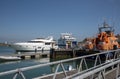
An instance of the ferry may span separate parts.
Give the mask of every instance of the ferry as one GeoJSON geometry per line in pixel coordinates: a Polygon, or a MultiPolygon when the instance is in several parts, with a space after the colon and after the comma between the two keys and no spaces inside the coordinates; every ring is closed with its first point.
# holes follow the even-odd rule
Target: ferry
{"type": "Polygon", "coordinates": [[[59,39],[58,40],[58,44],[59,48],[65,48],[66,49],[75,47],[77,44],[76,38],[71,34],[73,33],[61,33],[61,35],[59,39]]]}
{"type": "Polygon", "coordinates": [[[50,36],[46,38],[38,38],[25,42],[14,43],[10,45],[10,46],[16,50],[18,52],[31,52],[44,51],[48,51],[52,48],[56,49],[59,47],[55,44],[57,43],[54,41],[52,36],[50,36]]]}

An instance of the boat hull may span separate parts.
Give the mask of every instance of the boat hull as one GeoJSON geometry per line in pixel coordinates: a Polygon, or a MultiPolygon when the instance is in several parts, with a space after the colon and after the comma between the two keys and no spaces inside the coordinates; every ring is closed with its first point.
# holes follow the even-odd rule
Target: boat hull
{"type": "MultiPolygon", "coordinates": [[[[9,45],[17,51],[17,52],[21,51],[19,52],[32,52],[45,51],[51,51],[49,50],[53,47],[49,46],[47,46],[37,45],[33,46],[35,45],[16,45],[12,44],[14,45],[9,45]]],[[[57,49],[57,45],[56,47],[54,46],[55,49],[57,49]]]]}
{"type": "Polygon", "coordinates": [[[0,56],[0,61],[14,61],[21,60],[21,58],[19,57],[5,56],[0,56]]]}
{"type": "Polygon", "coordinates": [[[54,42],[53,37],[49,37],[44,39],[43,38],[39,38],[32,40],[31,40],[27,42],[20,42],[11,44],[9,45],[17,51],[29,51],[31,52],[36,51],[34,52],[41,51],[47,51],[51,49],[51,48],[55,48],[55,49],[59,47],[57,45],[56,47],[55,40],[54,42]]]}

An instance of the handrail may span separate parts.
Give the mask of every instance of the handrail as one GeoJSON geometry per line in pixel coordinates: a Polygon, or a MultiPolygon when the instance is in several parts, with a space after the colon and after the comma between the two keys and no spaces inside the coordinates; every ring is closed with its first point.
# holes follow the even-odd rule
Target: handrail
{"type": "MultiPolygon", "coordinates": [[[[115,50],[107,51],[103,52],[94,54],[82,56],[80,57],[72,58],[63,60],[52,62],[47,63],[43,64],[36,65],[27,67],[25,67],[17,69],[7,71],[3,72],[0,72],[0,76],[7,75],[9,74],[21,72],[33,69],[42,67],[47,66],[53,65],[57,65],[61,64],[61,65],[64,71],[65,69],[63,63],[76,60],[80,59],[84,59],[83,60],[89,57],[95,56],[98,57],[103,54],[103,55],[106,54],[106,55],[110,53],[110,52],[114,53],[113,52],[117,55],[117,53],[120,53],[120,49],[115,50]]],[[[87,62],[85,61],[80,61],[80,65],[78,69],[78,70],[81,70],[81,65],[86,63],[87,62]]],[[[59,65],[58,68],[57,68],[55,73],[54,74],[55,76],[54,77],[56,77],[56,73],[58,73],[59,65]]],[[[99,62],[96,57],[95,63],[100,62],[102,61],[100,60],[99,62]]],[[[108,59],[107,56],[105,61],[108,59]]],[[[114,59],[119,59],[115,57],[114,59]]],[[[64,73],[66,74],[65,71],[64,73]]],[[[96,66],[95,64],[94,66],[96,66]]],[[[77,71],[79,72],[81,71],[77,71]]],[[[87,65],[88,64],[86,64],[86,65],[87,65]]],[[[86,67],[86,69],[87,69],[87,68],[86,67]]],[[[55,78],[53,78],[53,79],[54,79],[55,78]]]]}
{"type": "Polygon", "coordinates": [[[77,73],[72,75],[65,78],[63,79],[68,79],[76,77],[78,74],[79,76],[79,78],[82,79],[86,78],[86,77],[98,72],[105,69],[106,68],[107,68],[116,64],[119,64],[120,63],[120,59],[115,59],[114,62],[113,60],[111,64],[111,62],[107,62],[94,67],[88,69],[77,73]]]}

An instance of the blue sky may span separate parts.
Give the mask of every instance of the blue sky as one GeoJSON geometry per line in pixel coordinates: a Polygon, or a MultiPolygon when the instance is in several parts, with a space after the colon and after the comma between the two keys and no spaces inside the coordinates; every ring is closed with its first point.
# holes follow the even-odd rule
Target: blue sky
{"type": "Polygon", "coordinates": [[[86,37],[90,37],[95,36],[98,30],[98,24],[104,23],[103,22],[105,17],[106,19],[106,21],[110,24],[114,24],[115,31],[116,33],[120,33],[120,0],[0,0],[0,42],[7,41],[11,42],[16,41],[25,41],[30,40],[35,38],[40,37],[54,36],[55,39],[58,39],[60,37],[60,33],[62,33],[66,32],[71,33],[79,40],[81,40],[85,38],[86,37]]]}

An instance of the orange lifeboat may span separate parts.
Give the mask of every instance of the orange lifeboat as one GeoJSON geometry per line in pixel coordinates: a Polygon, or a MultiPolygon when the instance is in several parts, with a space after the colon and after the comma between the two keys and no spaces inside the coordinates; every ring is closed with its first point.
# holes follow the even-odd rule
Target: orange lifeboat
{"type": "Polygon", "coordinates": [[[86,48],[90,50],[94,49],[101,50],[111,50],[119,48],[120,46],[117,41],[117,37],[115,37],[114,33],[114,29],[107,24],[105,23],[107,22],[104,22],[102,27],[99,27],[99,32],[97,37],[92,39],[92,40],[87,40],[87,44],[86,42],[85,47],[86,48]],[[92,41],[93,39],[95,41],[92,41]]]}

